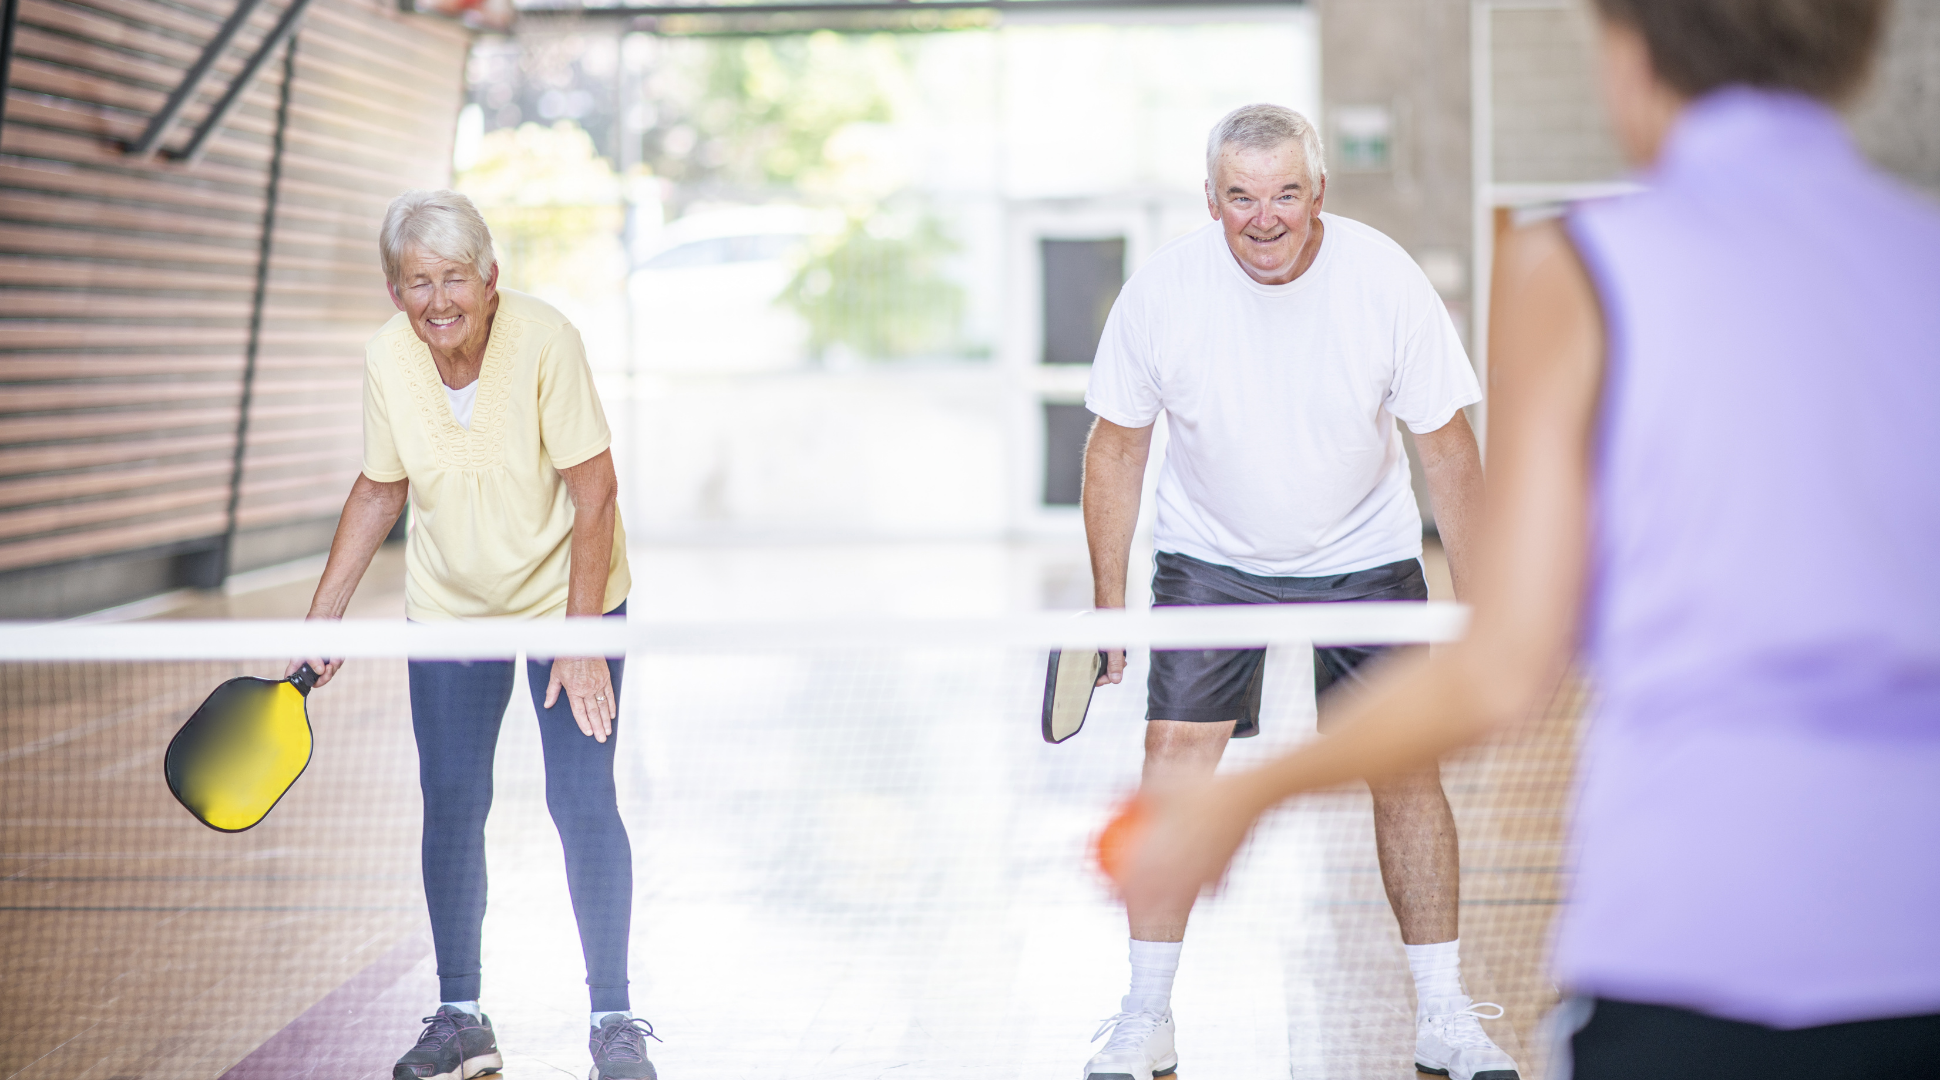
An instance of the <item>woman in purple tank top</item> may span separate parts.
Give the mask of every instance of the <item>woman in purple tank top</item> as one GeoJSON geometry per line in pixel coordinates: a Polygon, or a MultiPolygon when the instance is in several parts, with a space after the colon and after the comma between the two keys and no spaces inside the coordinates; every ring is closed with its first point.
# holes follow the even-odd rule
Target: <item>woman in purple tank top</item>
{"type": "Polygon", "coordinates": [[[1471,575],[1475,618],[1464,642],[1396,666],[1341,712],[1330,733],[1262,768],[1158,796],[1125,891],[1149,904],[1171,903],[1218,878],[1258,814],[1294,793],[1417,768],[1538,713],[1567,664],[1580,657],[1596,689],[1573,820],[1574,880],[1554,952],[1575,1079],[1908,1076],[1940,1073],[1940,510],[1940,459],[1930,436],[1940,418],[1940,212],[1863,161],[1831,108],[1864,82],[1886,0],[1599,0],[1604,93],[1617,134],[1645,188],[1510,236],[1498,254],[1491,348],[1488,508],[1471,575]]]}

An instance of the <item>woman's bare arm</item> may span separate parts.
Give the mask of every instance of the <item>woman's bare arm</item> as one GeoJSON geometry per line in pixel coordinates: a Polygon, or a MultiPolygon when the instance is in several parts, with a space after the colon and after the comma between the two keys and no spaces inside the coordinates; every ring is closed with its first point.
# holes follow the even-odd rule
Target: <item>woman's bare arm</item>
{"type": "MultiPolygon", "coordinates": [[[[377,482],[360,473],[347,498],[307,619],[340,619],[375,554],[403,510],[408,493],[408,480],[377,482]]],[[[316,685],[325,685],[344,662],[314,657],[291,662],[288,673],[293,673],[306,661],[319,675],[316,685]]]]}
{"type": "Polygon", "coordinates": [[[1175,902],[1217,879],[1258,814],[1294,793],[1417,769],[1531,715],[1546,702],[1573,652],[1586,563],[1592,434],[1603,366],[1603,326],[1594,290],[1560,225],[1552,223],[1512,235],[1499,251],[1495,309],[1492,314],[1490,466],[1470,588],[1474,612],[1470,631],[1460,643],[1390,668],[1360,699],[1342,703],[1328,734],[1258,769],[1157,798],[1148,837],[1125,884],[1127,895],[1146,903],[1175,902]]]}
{"type": "MultiPolygon", "coordinates": [[[[597,617],[603,615],[616,519],[617,480],[610,449],[560,472],[574,506],[567,615],[597,617]]],[[[564,690],[581,731],[603,743],[610,735],[617,715],[617,695],[613,689],[606,660],[596,657],[555,658],[544,704],[550,709],[564,690]]]]}

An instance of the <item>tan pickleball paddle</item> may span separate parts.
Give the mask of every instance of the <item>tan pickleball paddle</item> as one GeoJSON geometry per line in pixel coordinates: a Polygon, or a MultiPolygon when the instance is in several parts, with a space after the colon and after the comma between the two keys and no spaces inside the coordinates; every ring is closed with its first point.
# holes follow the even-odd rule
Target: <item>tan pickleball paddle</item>
{"type": "Polygon", "coordinates": [[[1055,650],[1050,653],[1042,714],[1042,736],[1046,742],[1059,743],[1077,734],[1083,725],[1098,676],[1105,669],[1106,653],[1095,649],[1055,650]]]}

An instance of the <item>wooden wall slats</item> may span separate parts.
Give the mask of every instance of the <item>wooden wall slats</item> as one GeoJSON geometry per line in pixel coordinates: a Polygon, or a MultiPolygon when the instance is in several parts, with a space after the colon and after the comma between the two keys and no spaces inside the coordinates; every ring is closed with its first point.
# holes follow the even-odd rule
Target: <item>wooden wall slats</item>
{"type": "Polygon", "coordinates": [[[23,289],[0,291],[0,318],[63,318],[172,319],[206,317],[228,317],[233,314],[236,297],[218,294],[204,298],[193,293],[166,295],[69,290],[63,291],[23,289]]]}
{"type": "MultiPolygon", "coordinates": [[[[19,0],[21,19],[45,35],[63,35],[91,45],[96,49],[110,49],[133,56],[179,63],[185,67],[199,56],[213,27],[185,31],[175,26],[164,26],[150,20],[108,13],[85,5],[63,3],[58,0],[19,0]]],[[[258,37],[265,20],[259,17],[252,21],[259,24],[258,37]]],[[[235,61],[225,58],[230,67],[234,69],[235,61]]]]}
{"type": "MultiPolygon", "coordinates": [[[[228,528],[235,436],[283,64],[267,66],[197,164],[128,158],[119,144],[137,138],[234,7],[235,0],[22,0],[13,79],[0,146],[0,572],[218,537],[228,528]]],[[[393,313],[378,270],[375,229],[390,199],[403,189],[448,184],[450,141],[462,94],[468,34],[450,22],[400,14],[386,0],[315,0],[301,23],[255,376],[236,517],[239,559],[253,534],[334,517],[360,464],[363,345],[393,313]]],[[[164,147],[182,146],[284,9],[286,0],[270,0],[251,19],[186,108],[164,147]]]]}
{"type": "MultiPolygon", "coordinates": [[[[61,258],[92,258],[124,263],[137,261],[156,270],[237,268],[247,284],[256,264],[256,251],[236,243],[220,243],[221,238],[205,236],[174,237],[167,234],[134,234],[0,221],[0,250],[12,254],[38,254],[61,258]]],[[[356,266],[347,258],[314,258],[285,253],[274,261],[287,268],[331,270],[356,266]]],[[[377,274],[374,255],[370,274],[377,274]]],[[[372,333],[382,322],[372,323],[372,333]]]]}
{"type": "Polygon", "coordinates": [[[0,446],[68,438],[89,438],[140,433],[147,434],[181,428],[223,426],[233,429],[238,417],[238,406],[189,409],[167,408],[0,419],[0,446]]]}
{"type": "Polygon", "coordinates": [[[134,382],[116,381],[71,382],[42,385],[15,385],[0,399],[0,413],[8,414],[86,408],[138,407],[157,401],[234,400],[240,392],[240,382],[226,374],[224,378],[169,382],[153,381],[134,382]]]}
{"type": "Polygon", "coordinates": [[[96,495],[157,486],[187,480],[220,481],[226,491],[231,465],[225,457],[205,461],[117,468],[73,475],[0,482],[0,507],[49,502],[57,499],[96,495]]]}
{"type": "MultiPolygon", "coordinates": [[[[140,137],[147,124],[146,112],[102,107],[83,110],[69,107],[68,103],[52,96],[20,96],[9,102],[8,119],[12,121],[17,108],[22,125],[36,125],[48,130],[65,130],[108,144],[105,148],[119,156],[118,143],[131,143],[140,137]]],[[[269,124],[250,110],[239,106],[219,134],[210,141],[208,153],[228,162],[246,164],[265,162],[269,153],[269,124]]]]}
{"type": "MultiPolygon", "coordinates": [[[[153,173],[104,141],[60,130],[32,127],[14,122],[13,107],[20,99],[18,94],[10,101],[4,151],[17,165],[37,160],[59,165],[84,167],[114,175],[139,175],[154,183],[153,173]]],[[[224,159],[205,160],[195,168],[193,179],[181,186],[191,189],[237,192],[261,197],[263,188],[260,168],[234,168],[224,159]]],[[[169,163],[158,163],[148,168],[156,170],[167,167],[169,163]]]]}
{"type": "Polygon", "coordinates": [[[47,357],[11,358],[4,369],[10,382],[9,394],[18,386],[30,385],[34,380],[65,380],[85,378],[134,377],[156,381],[156,364],[166,364],[172,374],[161,378],[183,378],[214,372],[228,372],[233,365],[227,355],[201,356],[189,354],[172,354],[161,356],[150,354],[54,354],[47,357]]]}
{"type": "Polygon", "coordinates": [[[64,475],[75,475],[66,471],[138,464],[167,458],[221,451],[226,454],[233,451],[233,431],[196,435],[172,435],[165,439],[102,441],[46,445],[0,450],[0,475],[41,479],[43,474],[60,472],[64,475]]]}
{"type": "Polygon", "coordinates": [[[198,50],[214,34],[225,19],[227,12],[222,10],[202,9],[187,4],[155,2],[151,0],[121,0],[109,6],[84,0],[60,0],[65,6],[109,18],[117,18],[129,24],[150,27],[160,33],[173,33],[185,40],[196,42],[198,50]]]}
{"type": "Polygon", "coordinates": [[[111,82],[94,73],[80,71],[35,57],[16,55],[10,77],[15,92],[36,92],[54,97],[74,99],[84,96],[105,107],[124,109],[150,114],[166,100],[166,91],[159,87],[111,82]]]}
{"type": "Polygon", "coordinates": [[[85,500],[67,500],[29,509],[17,509],[0,517],[0,539],[89,525],[124,521],[132,518],[185,509],[205,510],[226,505],[228,494],[226,477],[220,481],[201,484],[179,490],[85,500]]]}
{"type": "Polygon", "coordinates": [[[0,161],[0,190],[55,194],[119,204],[183,211],[216,210],[226,212],[254,213],[260,219],[260,193],[230,190],[156,184],[137,173],[120,174],[98,169],[82,171],[18,159],[0,161]]]}
{"type": "Polygon", "coordinates": [[[97,77],[108,83],[141,85],[166,94],[193,57],[178,68],[166,63],[166,57],[152,52],[135,52],[115,45],[50,29],[32,22],[33,11],[22,10],[16,37],[17,55],[41,60],[97,77]]]}
{"type": "Polygon", "coordinates": [[[222,509],[192,513],[171,513],[155,518],[79,532],[71,531],[0,545],[0,572],[142,550],[170,543],[219,535],[226,526],[227,516],[222,509]]]}
{"type": "Polygon", "coordinates": [[[48,224],[56,224],[102,231],[126,231],[165,235],[178,242],[197,243],[216,238],[229,247],[258,241],[261,222],[252,228],[246,208],[227,209],[214,207],[186,209],[133,205],[59,193],[0,191],[0,217],[17,217],[48,224]]]}

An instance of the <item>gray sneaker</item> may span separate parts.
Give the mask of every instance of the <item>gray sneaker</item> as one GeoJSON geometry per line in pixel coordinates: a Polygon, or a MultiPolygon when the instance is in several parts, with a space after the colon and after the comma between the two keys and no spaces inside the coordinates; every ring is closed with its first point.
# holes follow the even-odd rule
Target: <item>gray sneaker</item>
{"type": "Polygon", "coordinates": [[[658,1039],[649,1023],[643,1019],[627,1017],[620,1013],[611,1013],[604,1017],[600,1026],[591,1030],[589,1037],[589,1048],[594,1063],[588,1080],[658,1080],[655,1068],[648,1059],[644,1043],[647,1038],[658,1039]]]}
{"type": "Polygon", "coordinates": [[[433,1015],[422,1019],[426,1027],[415,1046],[396,1062],[392,1080],[467,1080],[501,1070],[503,1064],[488,1017],[441,1005],[433,1015]]]}

